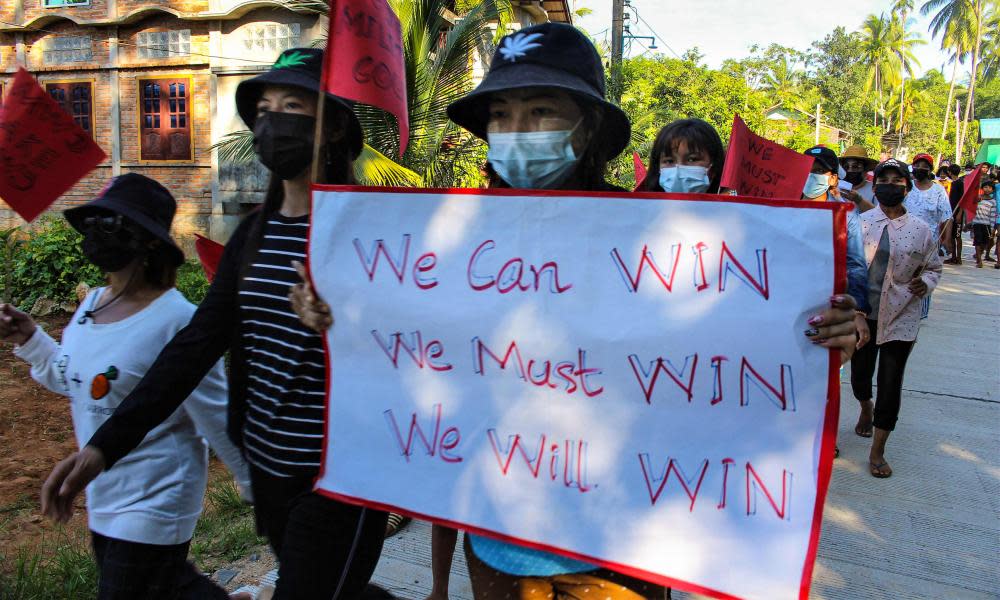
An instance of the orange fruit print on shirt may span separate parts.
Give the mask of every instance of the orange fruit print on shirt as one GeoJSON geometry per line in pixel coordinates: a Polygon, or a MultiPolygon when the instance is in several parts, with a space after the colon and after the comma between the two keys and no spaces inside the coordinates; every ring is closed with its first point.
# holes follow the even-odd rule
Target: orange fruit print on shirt
{"type": "Polygon", "coordinates": [[[93,380],[91,386],[91,395],[92,399],[97,400],[101,399],[109,394],[111,390],[111,382],[117,379],[118,375],[118,371],[116,367],[110,366],[106,372],[98,375],[93,380]]]}

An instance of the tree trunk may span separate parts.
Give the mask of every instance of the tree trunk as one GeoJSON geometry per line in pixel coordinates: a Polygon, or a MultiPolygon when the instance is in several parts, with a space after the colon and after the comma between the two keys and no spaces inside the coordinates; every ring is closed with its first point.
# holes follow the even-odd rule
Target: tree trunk
{"type": "MultiPolygon", "coordinates": [[[[958,58],[958,52],[956,51],[953,70],[949,91],[948,99],[945,108],[945,115],[944,122],[940,138],[941,141],[945,140],[947,131],[950,114],[950,110],[953,96],[959,61],[958,58]]],[[[938,153],[937,158],[939,163],[941,154],[938,153]]]]}
{"type": "Polygon", "coordinates": [[[973,52],[971,76],[969,89],[961,135],[960,143],[964,148],[964,142],[966,138],[969,124],[972,119],[972,112],[974,108],[974,99],[978,68],[979,53],[981,48],[982,34],[983,8],[981,0],[977,0],[976,5],[976,16],[977,22],[976,35],[976,39],[973,52]]]}
{"type": "Polygon", "coordinates": [[[900,135],[902,135],[903,121],[904,106],[905,84],[905,71],[901,75],[900,107],[899,112],[898,128],[900,135]]]}

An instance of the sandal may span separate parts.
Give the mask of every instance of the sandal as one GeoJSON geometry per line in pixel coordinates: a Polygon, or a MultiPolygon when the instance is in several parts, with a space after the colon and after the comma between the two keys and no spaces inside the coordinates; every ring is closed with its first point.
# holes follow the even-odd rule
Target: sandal
{"type": "Polygon", "coordinates": [[[873,426],[870,422],[865,428],[860,423],[855,426],[854,430],[857,435],[864,438],[871,438],[873,434],[873,426]]]}
{"type": "Polygon", "coordinates": [[[884,472],[882,469],[889,467],[888,463],[884,459],[881,463],[877,464],[869,462],[869,467],[870,473],[873,477],[878,478],[887,478],[891,477],[892,473],[891,467],[888,472],[884,472]]]}
{"type": "Polygon", "coordinates": [[[839,446],[835,444],[834,459],[839,458],[840,454],[839,446]]]}
{"type": "Polygon", "coordinates": [[[385,538],[393,537],[413,519],[396,513],[389,513],[386,527],[385,538]]]}

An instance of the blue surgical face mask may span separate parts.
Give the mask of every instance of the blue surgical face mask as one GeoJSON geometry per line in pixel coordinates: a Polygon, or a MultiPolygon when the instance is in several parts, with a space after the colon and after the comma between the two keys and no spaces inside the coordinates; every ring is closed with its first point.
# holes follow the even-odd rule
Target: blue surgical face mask
{"type": "Polygon", "coordinates": [[[659,184],[663,191],[667,192],[690,193],[702,193],[708,189],[710,182],[707,167],[692,165],[681,165],[672,167],[661,167],[659,177],[659,184]]]}
{"type": "Polygon", "coordinates": [[[487,134],[489,147],[487,159],[500,178],[514,188],[527,189],[553,189],[565,181],[570,175],[578,160],[572,146],[571,140],[576,127],[568,130],[528,132],[492,133],[487,134]]]}
{"type": "Polygon", "coordinates": [[[810,173],[803,190],[803,195],[807,198],[814,199],[819,197],[828,191],[830,187],[829,178],[828,174],[822,174],[810,173]]]}

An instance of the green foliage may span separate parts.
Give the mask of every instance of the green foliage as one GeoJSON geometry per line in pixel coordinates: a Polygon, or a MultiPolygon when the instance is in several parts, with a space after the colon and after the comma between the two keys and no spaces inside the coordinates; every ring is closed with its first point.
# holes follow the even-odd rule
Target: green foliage
{"type": "Polygon", "coordinates": [[[48,216],[31,229],[8,235],[21,237],[23,241],[13,252],[11,284],[10,291],[11,301],[24,309],[30,309],[38,298],[44,297],[59,303],[76,301],[75,290],[79,283],[84,282],[91,286],[100,284],[104,279],[101,271],[85,259],[80,249],[81,236],[62,217],[48,216]]]}
{"type": "Polygon", "coordinates": [[[13,566],[9,571],[0,570],[0,598],[7,600],[85,600],[96,597],[98,575],[96,565],[87,547],[83,545],[66,542],[53,548],[35,549],[22,548],[12,557],[0,556],[0,563],[13,566]]]}
{"type": "Polygon", "coordinates": [[[227,477],[210,484],[206,494],[206,509],[199,520],[190,547],[191,558],[203,569],[210,571],[244,557],[253,549],[264,544],[267,540],[256,535],[255,524],[252,507],[243,502],[233,481],[227,477]]]}
{"type": "Polygon", "coordinates": [[[14,261],[24,241],[18,236],[19,231],[16,227],[3,230],[0,230],[0,303],[13,302],[14,292],[14,261]]]}
{"type": "Polygon", "coordinates": [[[207,292],[210,285],[200,263],[196,260],[189,260],[180,266],[177,272],[176,287],[188,301],[196,305],[200,304],[207,292]]]}

